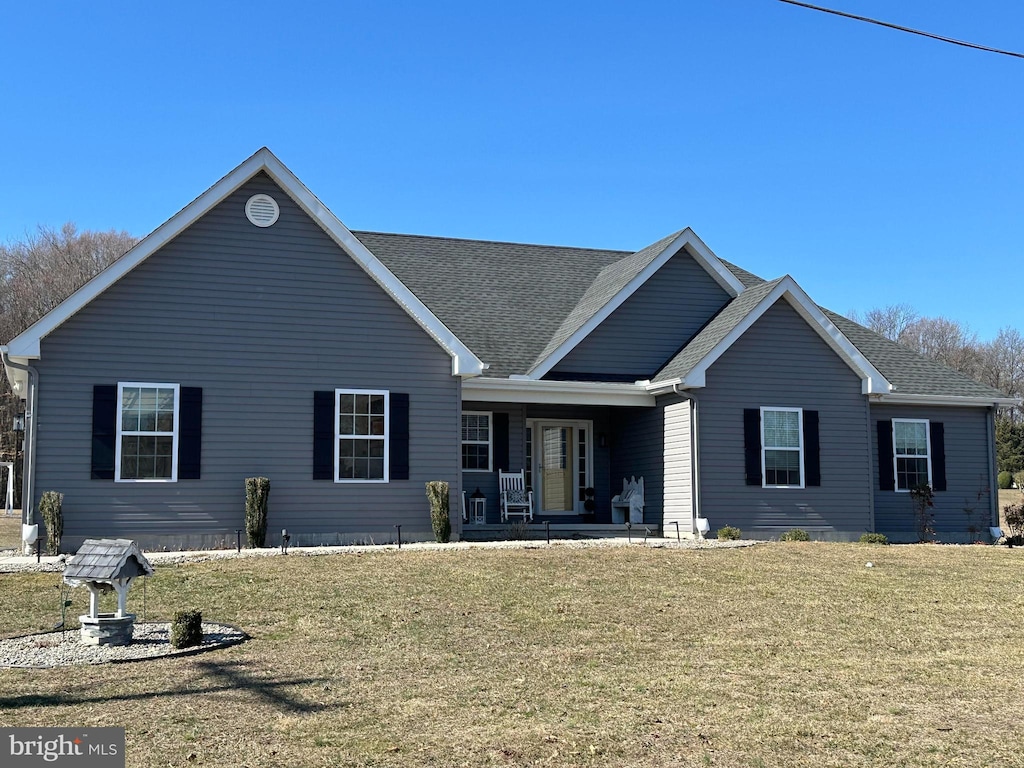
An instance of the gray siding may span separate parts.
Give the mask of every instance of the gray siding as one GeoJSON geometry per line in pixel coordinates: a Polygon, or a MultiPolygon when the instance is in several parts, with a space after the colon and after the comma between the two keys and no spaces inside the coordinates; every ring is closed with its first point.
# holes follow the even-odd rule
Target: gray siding
{"type": "Polygon", "coordinates": [[[698,391],[701,513],[710,520],[711,531],[728,524],[742,528],[745,537],[771,537],[793,527],[805,528],[814,538],[856,538],[870,528],[870,445],[867,398],[861,394],[861,380],[802,319],[784,299],[775,304],[709,369],[706,388],[698,391]],[[776,489],[745,485],[743,409],[763,406],[799,407],[819,412],[821,486],[802,489],[776,489]]]}
{"type": "Polygon", "coordinates": [[[916,541],[918,537],[910,493],[879,490],[877,424],[879,420],[898,418],[926,419],[944,424],[945,460],[947,491],[934,493],[935,531],[941,541],[989,540],[988,531],[994,503],[990,468],[994,447],[987,425],[992,413],[986,408],[969,408],[873,405],[871,410],[872,448],[872,474],[875,502],[875,529],[895,541],[916,541]],[[975,509],[974,519],[981,520],[981,536],[969,537],[966,506],[975,509]]]}
{"type": "Polygon", "coordinates": [[[232,542],[243,520],[244,477],[263,474],[270,478],[269,540],[275,543],[283,527],[296,535],[295,543],[366,537],[388,540],[403,523],[403,536],[430,535],[424,482],[447,479],[458,499],[460,468],[458,419],[461,383],[451,375],[451,359],[395,302],[268,178],[261,173],[42,341],[37,489],[64,492],[65,534],[70,546],[84,536],[129,536],[145,545],[232,542]],[[202,479],[156,484],[90,480],[92,386],[120,381],[174,382],[203,389],[202,479]],[[385,389],[410,394],[410,479],[382,484],[343,484],[312,480],[312,392],[338,387],[385,389]],[[282,208],[279,222],[262,230],[245,220],[244,205],[249,196],[262,192],[272,195],[282,208]]]}
{"type": "Polygon", "coordinates": [[[640,379],[651,378],[729,299],[727,294],[690,255],[684,251],[675,255],[656,273],[555,366],[548,378],[572,378],[573,374],[602,375],[640,379]]]}
{"type": "Polygon", "coordinates": [[[664,410],[667,405],[679,402],[679,398],[674,396],[658,398],[657,407],[620,409],[616,411],[616,427],[613,445],[611,468],[611,482],[613,495],[621,492],[623,478],[643,477],[645,494],[644,523],[660,530],[663,522],[663,505],[665,493],[664,473],[665,441],[665,426],[664,410]]]}

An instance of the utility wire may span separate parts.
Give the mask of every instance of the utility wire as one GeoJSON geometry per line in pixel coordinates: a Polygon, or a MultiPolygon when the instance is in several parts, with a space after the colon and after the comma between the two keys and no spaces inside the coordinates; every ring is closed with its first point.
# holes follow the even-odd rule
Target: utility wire
{"type": "Polygon", "coordinates": [[[1024,53],[1020,53],[981,45],[935,34],[874,19],[814,5],[796,0],[778,0],[784,3],[839,16],[925,37],[943,42],[983,51],[1024,59],[1024,53]]]}

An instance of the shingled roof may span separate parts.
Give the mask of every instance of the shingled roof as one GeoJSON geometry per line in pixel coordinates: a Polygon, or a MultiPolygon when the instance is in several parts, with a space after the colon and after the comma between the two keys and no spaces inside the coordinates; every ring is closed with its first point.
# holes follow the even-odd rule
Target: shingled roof
{"type": "Polygon", "coordinates": [[[86,539],[73,557],[67,561],[63,576],[65,581],[109,581],[121,578],[130,578],[140,575],[152,575],[153,568],[134,541],[126,539],[86,539]]]}
{"type": "MultiPolygon", "coordinates": [[[[565,342],[680,235],[678,231],[637,252],[509,243],[360,231],[352,233],[431,309],[434,313],[490,367],[483,375],[494,378],[526,373],[565,342]]],[[[905,348],[836,313],[819,308],[893,386],[895,394],[1004,398],[1002,393],[905,348]]],[[[656,374],[655,382],[684,378],[783,278],[768,281],[730,262],[719,260],[746,289],[724,307],[656,374]]]]}

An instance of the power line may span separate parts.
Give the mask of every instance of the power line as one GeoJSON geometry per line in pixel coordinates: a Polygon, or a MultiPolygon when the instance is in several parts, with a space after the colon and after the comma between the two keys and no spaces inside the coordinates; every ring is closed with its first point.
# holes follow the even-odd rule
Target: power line
{"type": "Polygon", "coordinates": [[[1024,59],[1024,53],[1020,53],[981,45],[943,36],[866,17],[814,5],[796,0],[778,0],[784,3],[876,25],[968,48],[1024,59]]]}

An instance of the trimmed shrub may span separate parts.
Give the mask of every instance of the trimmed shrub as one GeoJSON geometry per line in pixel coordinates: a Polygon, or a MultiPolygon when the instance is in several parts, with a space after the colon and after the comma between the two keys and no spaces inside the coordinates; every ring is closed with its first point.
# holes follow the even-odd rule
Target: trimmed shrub
{"type": "Polygon", "coordinates": [[[201,611],[193,609],[176,611],[173,618],[170,635],[170,643],[172,647],[181,649],[200,645],[203,637],[202,630],[202,616],[201,611]]]}
{"type": "Polygon", "coordinates": [[[717,538],[722,541],[729,540],[739,540],[742,534],[741,530],[736,527],[727,525],[717,530],[717,538]]]}
{"type": "Polygon", "coordinates": [[[62,503],[64,494],[54,491],[47,491],[42,494],[39,504],[39,511],[44,524],[47,544],[47,551],[51,554],[58,554],[63,530],[62,503]]]}
{"type": "Polygon", "coordinates": [[[426,493],[430,506],[431,523],[435,539],[438,543],[448,543],[451,535],[451,525],[449,513],[449,483],[442,481],[428,481],[426,485],[426,493]]]}
{"type": "Polygon", "coordinates": [[[804,529],[794,528],[785,532],[780,535],[780,541],[788,541],[805,542],[810,541],[810,536],[804,529]]]}
{"type": "Polygon", "coordinates": [[[264,477],[245,478],[246,499],[245,506],[245,524],[247,540],[247,546],[251,548],[261,548],[265,546],[267,529],[267,512],[270,484],[269,478],[264,477]]]}
{"type": "Polygon", "coordinates": [[[881,533],[871,532],[866,532],[860,536],[859,542],[863,544],[884,545],[888,545],[889,543],[887,536],[881,533]]]}
{"type": "Polygon", "coordinates": [[[999,490],[1007,490],[1011,488],[1013,484],[1013,474],[1008,471],[1002,471],[998,473],[997,481],[999,490]]]}

